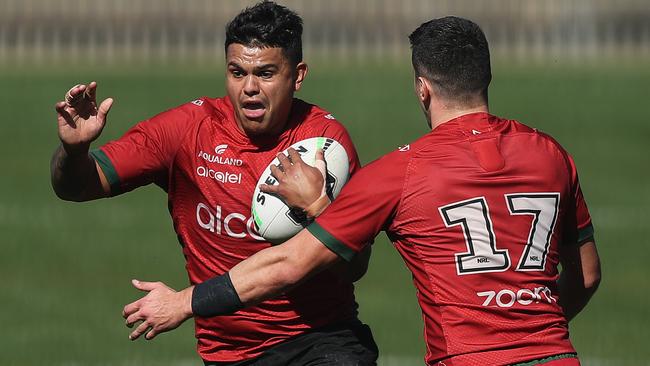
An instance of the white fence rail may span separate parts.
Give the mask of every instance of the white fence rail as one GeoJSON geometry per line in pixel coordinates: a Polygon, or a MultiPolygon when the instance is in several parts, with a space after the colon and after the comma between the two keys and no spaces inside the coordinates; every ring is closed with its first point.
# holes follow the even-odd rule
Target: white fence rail
{"type": "MultiPolygon", "coordinates": [[[[408,34],[425,20],[446,15],[464,16],[478,22],[485,30],[494,54],[524,62],[539,60],[571,60],[580,62],[622,58],[650,60],[650,0],[356,0],[279,0],[303,16],[305,24],[304,44],[306,57],[326,56],[339,61],[402,60],[408,57],[408,34]]],[[[0,0],[0,63],[25,63],[46,64],[74,60],[102,63],[138,61],[155,62],[183,61],[208,63],[223,59],[224,26],[239,10],[255,1],[215,0],[0,0]]]]}

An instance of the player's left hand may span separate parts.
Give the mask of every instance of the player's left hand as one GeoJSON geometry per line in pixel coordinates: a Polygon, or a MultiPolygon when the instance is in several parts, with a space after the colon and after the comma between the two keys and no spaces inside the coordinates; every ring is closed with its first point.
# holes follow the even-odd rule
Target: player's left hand
{"type": "Polygon", "coordinates": [[[144,334],[147,340],[152,339],[159,334],[176,328],[186,320],[192,316],[191,305],[192,287],[190,287],[178,292],[167,286],[161,282],[148,282],[132,280],[133,286],[142,291],[148,292],[144,297],[125,306],[123,310],[123,316],[126,320],[126,325],[130,328],[134,326],[137,322],[141,322],[129,336],[130,340],[135,340],[144,334]]]}
{"type": "Polygon", "coordinates": [[[277,156],[280,163],[276,166],[271,166],[271,172],[278,182],[278,185],[272,185],[262,184],[259,189],[263,192],[280,196],[288,206],[304,210],[321,197],[325,195],[325,189],[326,165],[323,151],[319,149],[316,153],[315,167],[310,166],[303,161],[299,153],[294,148],[288,148],[288,156],[280,152],[277,156]]]}

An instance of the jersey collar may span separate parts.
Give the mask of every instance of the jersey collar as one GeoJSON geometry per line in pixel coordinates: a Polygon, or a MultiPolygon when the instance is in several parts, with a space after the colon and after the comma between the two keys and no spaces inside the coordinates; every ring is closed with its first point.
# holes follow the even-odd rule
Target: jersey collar
{"type": "Polygon", "coordinates": [[[297,98],[293,99],[292,107],[288,118],[288,122],[284,130],[280,135],[274,136],[263,137],[252,139],[241,130],[237,123],[233,106],[228,95],[221,98],[224,106],[223,111],[226,117],[226,126],[236,138],[246,144],[256,145],[261,147],[272,146],[287,138],[294,127],[304,121],[309,113],[309,105],[303,101],[297,98]]]}
{"type": "Polygon", "coordinates": [[[499,118],[486,112],[475,112],[460,116],[438,125],[432,132],[434,133],[438,133],[446,131],[458,130],[465,135],[470,136],[478,136],[485,133],[493,131],[498,126],[499,118]]]}

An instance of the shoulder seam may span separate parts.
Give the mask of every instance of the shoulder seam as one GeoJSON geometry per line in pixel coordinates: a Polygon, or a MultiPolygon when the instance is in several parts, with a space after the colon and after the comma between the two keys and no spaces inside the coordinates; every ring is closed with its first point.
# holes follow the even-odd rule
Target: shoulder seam
{"type": "Polygon", "coordinates": [[[401,188],[399,200],[397,204],[395,212],[395,216],[399,215],[402,212],[403,202],[405,192],[410,176],[408,173],[413,162],[413,156],[410,156],[406,159],[408,159],[407,163],[405,165],[404,172],[404,176],[403,183],[401,188]]]}
{"type": "MultiPolygon", "coordinates": [[[[199,112],[196,113],[196,118],[188,118],[187,126],[190,126],[194,124],[200,123],[211,116],[214,112],[223,118],[226,117],[218,109],[211,106],[207,106],[204,104],[211,104],[207,102],[208,97],[203,96],[192,100],[181,105],[177,108],[182,108],[191,104],[199,108],[199,112]],[[202,100],[205,102],[199,106],[193,103],[193,102],[197,100],[202,100]]],[[[174,152],[171,159],[168,163],[168,172],[171,167],[181,147],[192,129],[187,127],[181,136],[178,147],[174,152]]],[[[160,148],[157,143],[153,140],[155,146],[158,153],[160,153],[160,148]]],[[[191,115],[193,113],[188,111],[188,115],[191,115]]]]}

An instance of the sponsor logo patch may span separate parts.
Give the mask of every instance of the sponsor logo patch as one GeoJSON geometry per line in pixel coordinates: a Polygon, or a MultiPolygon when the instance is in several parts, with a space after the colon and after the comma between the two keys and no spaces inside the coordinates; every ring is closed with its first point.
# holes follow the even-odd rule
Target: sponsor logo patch
{"type": "Polygon", "coordinates": [[[219,205],[212,207],[203,203],[199,203],[196,208],[196,216],[197,224],[202,228],[217,235],[225,236],[242,239],[249,236],[254,239],[260,241],[266,241],[259,234],[255,228],[254,219],[241,213],[234,212],[230,213],[225,211],[223,207],[219,205]]]}
{"type": "Polygon", "coordinates": [[[228,144],[220,144],[214,148],[214,154],[209,153],[202,150],[199,152],[197,156],[205,161],[210,163],[214,163],[222,165],[237,166],[243,166],[244,164],[243,160],[234,158],[224,157],[224,153],[228,150],[228,144]]]}
{"type": "Polygon", "coordinates": [[[197,175],[205,178],[209,178],[222,183],[241,184],[242,173],[234,173],[226,171],[221,171],[213,169],[203,166],[198,166],[196,170],[197,175]]]}
{"type": "Polygon", "coordinates": [[[214,150],[217,155],[220,155],[224,153],[228,147],[228,145],[227,144],[224,144],[216,146],[214,150]]]}

